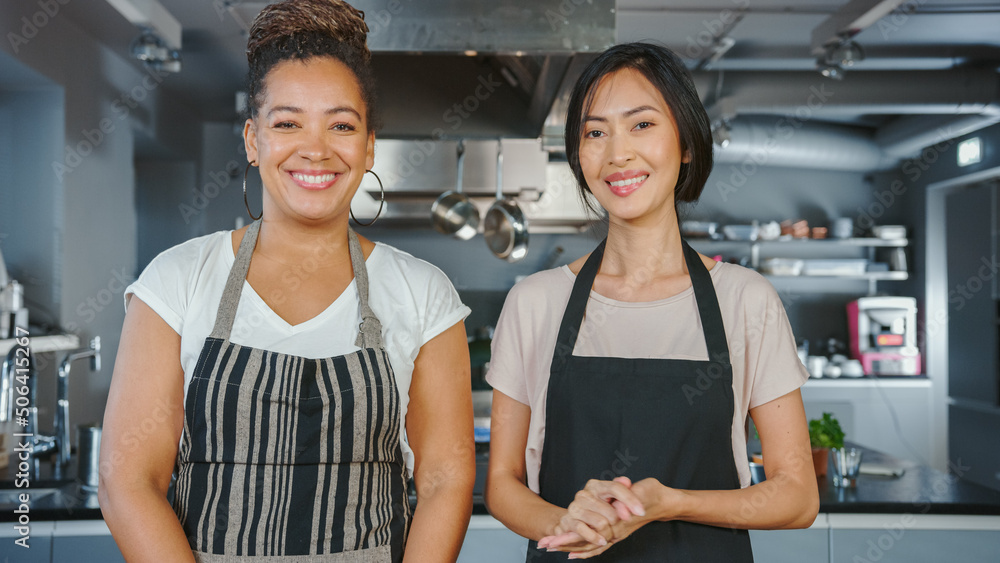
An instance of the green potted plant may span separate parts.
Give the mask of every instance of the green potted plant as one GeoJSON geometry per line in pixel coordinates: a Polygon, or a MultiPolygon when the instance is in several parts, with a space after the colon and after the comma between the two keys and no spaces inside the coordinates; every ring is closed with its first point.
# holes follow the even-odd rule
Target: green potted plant
{"type": "Polygon", "coordinates": [[[830,413],[824,412],[822,418],[809,420],[809,433],[815,472],[819,476],[825,476],[828,463],[828,452],[830,448],[843,448],[844,433],[837,419],[830,413]]]}

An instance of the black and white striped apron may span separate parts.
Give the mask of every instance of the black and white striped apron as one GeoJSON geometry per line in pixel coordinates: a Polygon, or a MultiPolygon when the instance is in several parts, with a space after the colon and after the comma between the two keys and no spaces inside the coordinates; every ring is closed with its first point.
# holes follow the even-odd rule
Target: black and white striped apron
{"type": "Polygon", "coordinates": [[[238,345],[229,340],[241,293],[261,223],[256,220],[245,233],[226,284],[213,331],[205,343],[187,392],[183,433],[178,456],[174,507],[198,562],[216,563],[249,561],[323,563],[400,562],[410,516],[406,490],[407,474],[400,444],[401,400],[383,343],[380,323],[368,303],[368,282],[365,262],[356,234],[349,229],[349,247],[362,316],[356,352],[333,358],[311,359],[238,345]]]}

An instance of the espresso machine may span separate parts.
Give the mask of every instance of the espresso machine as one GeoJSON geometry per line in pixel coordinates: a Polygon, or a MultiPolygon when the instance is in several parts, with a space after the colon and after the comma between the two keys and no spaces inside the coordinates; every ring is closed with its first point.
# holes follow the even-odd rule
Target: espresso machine
{"type": "Polygon", "coordinates": [[[917,314],[916,299],[911,297],[879,296],[861,298],[847,304],[850,347],[852,357],[861,362],[865,375],[882,376],[913,376],[922,374],[921,356],[917,344],[917,314]]]}

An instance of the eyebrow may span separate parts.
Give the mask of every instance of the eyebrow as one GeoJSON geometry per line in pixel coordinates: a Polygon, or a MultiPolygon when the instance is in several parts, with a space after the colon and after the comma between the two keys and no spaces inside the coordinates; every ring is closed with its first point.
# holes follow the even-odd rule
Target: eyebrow
{"type": "MultiPolygon", "coordinates": [[[[327,109],[324,113],[330,115],[340,113],[351,113],[361,120],[361,116],[357,110],[349,106],[338,106],[336,107],[327,109]]],[[[276,106],[267,113],[267,117],[271,117],[274,113],[282,111],[299,114],[304,113],[304,110],[300,108],[292,106],[276,106]]]]}
{"type": "MultiPolygon", "coordinates": [[[[658,111],[653,107],[648,105],[645,105],[627,110],[621,114],[623,117],[627,118],[644,111],[658,111]]],[[[607,119],[603,117],[591,115],[585,115],[583,121],[585,122],[592,121],[607,122],[607,119]]]]}

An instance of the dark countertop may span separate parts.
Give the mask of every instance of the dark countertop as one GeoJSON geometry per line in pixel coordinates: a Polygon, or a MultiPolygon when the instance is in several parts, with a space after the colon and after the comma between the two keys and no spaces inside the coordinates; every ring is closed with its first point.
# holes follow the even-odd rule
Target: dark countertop
{"type": "Polygon", "coordinates": [[[924,514],[1000,515],[1000,492],[958,478],[964,468],[957,466],[950,467],[953,474],[945,473],[924,465],[906,460],[901,460],[877,451],[855,445],[864,451],[862,458],[862,471],[868,466],[875,465],[904,468],[905,472],[901,477],[861,474],[855,488],[839,488],[832,485],[829,475],[819,478],[820,513],[899,513],[924,514]]]}
{"type": "MultiPolygon", "coordinates": [[[[905,472],[900,478],[863,474],[858,479],[856,488],[841,489],[833,486],[827,477],[819,477],[820,513],[927,514],[975,515],[1000,515],[1000,492],[961,480],[955,475],[947,474],[917,463],[898,459],[863,447],[864,451],[863,466],[874,464],[904,468],[905,472]]],[[[63,520],[102,519],[96,493],[84,490],[74,481],[40,481],[18,492],[26,492],[32,496],[29,515],[32,522],[63,520]],[[47,489],[56,491],[49,494],[40,494],[47,489]]],[[[477,456],[477,467],[483,476],[477,475],[476,493],[473,500],[473,514],[481,515],[488,514],[481,493],[487,458],[484,453],[477,456]]],[[[13,522],[17,520],[14,504],[3,502],[0,506],[0,522],[13,522]]],[[[0,487],[6,491],[13,488],[11,481],[2,481],[0,487]]],[[[959,473],[963,468],[953,466],[953,472],[959,473]]]]}

